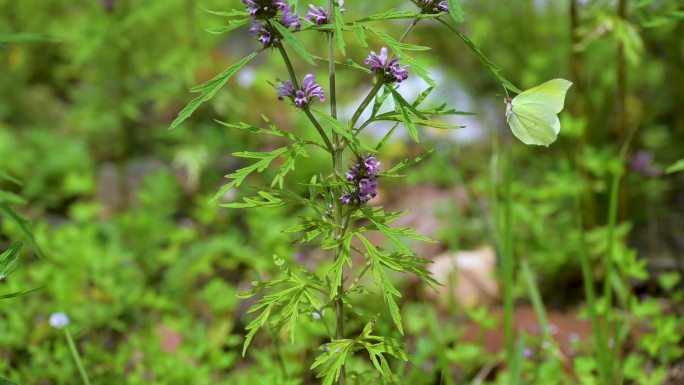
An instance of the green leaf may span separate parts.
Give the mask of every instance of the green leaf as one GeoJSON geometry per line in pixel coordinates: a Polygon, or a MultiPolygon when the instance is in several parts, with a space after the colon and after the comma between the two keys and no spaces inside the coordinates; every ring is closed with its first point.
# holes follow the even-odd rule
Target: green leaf
{"type": "Polygon", "coordinates": [[[264,191],[258,191],[258,197],[250,198],[252,197],[247,197],[243,198],[243,202],[236,202],[224,204],[219,205],[222,207],[231,208],[244,208],[267,207],[275,207],[284,205],[286,202],[279,198],[275,196],[264,191]]]}
{"type": "Polygon", "coordinates": [[[0,213],[16,223],[24,235],[29,240],[31,245],[36,253],[39,257],[43,258],[45,257],[38,245],[33,234],[28,225],[29,221],[25,219],[18,214],[7,205],[3,203],[0,203],[0,213]]]}
{"type": "Polygon", "coordinates": [[[381,20],[400,19],[410,19],[414,18],[418,16],[415,11],[397,11],[393,9],[388,10],[388,11],[357,20],[356,23],[361,23],[381,20]]]}
{"type": "Polygon", "coordinates": [[[308,63],[311,65],[316,65],[312,56],[306,49],[303,45],[288,28],[277,22],[271,23],[294,50],[294,51],[308,63]]]}
{"type": "Polygon", "coordinates": [[[199,8],[203,11],[207,13],[219,16],[230,17],[245,17],[250,15],[247,11],[233,9],[233,10],[228,12],[222,11],[216,11],[208,10],[203,8],[199,8]]]}
{"type": "Polygon", "coordinates": [[[173,129],[190,117],[201,104],[209,100],[226,84],[228,80],[259,53],[259,50],[249,55],[233,65],[209,81],[193,88],[190,92],[198,92],[202,94],[193,100],[180,112],[175,120],[171,124],[169,129],[173,129]]]}
{"type": "Polygon", "coordinates": [[[206,29],[207,32],[213,34],[217,35],[227,33],[239,28],[245,25],[249,22],[249,19],[241,19],[235,20],[230,21],[228,25],[223,26],[206,29]]]}
{"type": "Polygon", "coordinates": [[[15,242],[4,252],[0,256],[0,282],[7,276],[15,270],[18,263],[21,249],[24,243],[21,242],[15,242]]]}
{"type": "Polygon", "coordinates": [[[341,245],[341,252],[338,258],[334,262],[328,272],[328,276],[332,277],[331,279],[330,296],[332,299],[343,293],[338,293],[338,289],[342,284],[342,280],[345,262],[351,269],[352,265],[352,260],[350,256],[352,235],[348,235],[343,241],[341,245]]]}
{"type": "Polygon", "coordinates": [[[464,13],[458,1],[459,0],[447,0],[450,15],[451,15],[453,20],[457,23],[462,23],[464,20],[464,13]]]}
{"type": "Polygon", "coordinates": [[[395,102],[395,106],[399,109],[401,113],[402,121],[408,130],[410,135],[415,142],[419,143],[419,137],[418,132],[410,112],[414,113],[426,121],[427,118],[419,111],[412,105],[407,102],[396,90],[390,87],[386,87],[386,89],[389,89],[393,96],[395,102]]]}
{"type": "Polygon", "coordinates": [[[360,239],[366,248],[371,266],[371,271],[374,281],[380,288],[383,294],[383,297],[388,306],[391,317],[401,335],[404,334],[401,322],[401,315],[398,306],[394,297],[401,297],[401,293],[396,289],[383,269],[383,265],[394,269],[397,265],[395,264],[375,247],[369,240],[360,234],[355,235],[360,239]]]}
{"type": "Polygon", "coordinates": [[[508,89],[516,93],[521,93],[522,91],[500,74],[501,69],[498,67],[488,58],[484,54],[475,43],[471,41],[468,37],[447,23],[442,20],[438,20],[451,31],[458,36],[475,55],[480,61],[501,84],[508,89]]]}
{"type": "Polygon", "coordinates": [[[17,384],[4,378],[0,377],[0,385],[17,385],[17,384]]]}
{"type": "Polygon", "coordinates": [[[20,186],[22,185],[22,182],[9,174],[7,172],[0,170],[0,179],[3,179],[13,183],[20,186]]]}
{"type": "Polygon", "coordinates": [[[317,378],[323,378],[322,385],[331,385],[338,380],[342,369],[346,362],[347,357],[351,352],[355,344],[355,340],[347,339],[340,339],[338,340],[334,340],[322,346],[323,353],[318,356],[310,368],[312,370],[318,370],[317,378]]]}
{"type": "Polygon", "coordinates": [[[421,51],[430,50],[430,47],[416,45],[404,43],[400,42],[389,35],[376,28],[372,26],[364,26],[379,38],[389,47],[393,50],[396,55],[401,57],[405,56],[403,52],[404,50],[411,51],[421,51]]]}
{"type": "Polygon", "coordinates": [[[364,26],[355,23],[353,24],[352,25],[352,29],[355,35],[357,42],[360,46],[365,48],[369,46],[366,38],[364,26]]]}
{"type": "Polygon", "coordinates": [[[684,170],[684,159],[681,159],[676,162],[667,168],[666,171],[667,174],[675,173],[684,170]]]}
{"type": "Polygon", "coordinates": [[[352,134],[351,129],[348,125],[341,122],[335,118],[328,114],[319,110],[311,109],[314,114],[329,124],[334,131],[342,137],[349,143],[351,143],[370,152],[375,152],[375,149],[368,146],[362,142],[352,134]]]}
{"type": "Polygon", "coordinates": [[[220,198],[231,189],[235,187],[239,187],[250,174],[254,172],[263,172],[271,163],[275,159],[289,151],[289,145],[269,152],[238,152],[233,154],[234,156],[252,159],[259,159],[258,161],[250,165],[237,170],[234,172],[225,176],[227,178],[233,180],[222,187],[212,199],[212,202],[220,198]]]}
{"type": "Polygon", "coordinates": [[[0,295],[0,299],[6,299],[13,298],[29,294],[31,293],[42,289],[42,286],[41,288],[37,288],[29,290],[22,291],[6,294],[0,295]]]}
{"type": "Polygon", "coordinates": [[[0,190],[0,203],[16,204],[21,205],[27,204],[26,203],[26,201],[21,197],[13,193],[6,191],[0,190]]]}
{"type": "Polygon", "coordinates": [[[9,43],[31,42],[54,41],[59,41],[56,38],[46,35],[31,33],[0,33],[0,44],[9,43]]]}
{"type": "Polygon", "coordinates": [[[405,168],[416,164],[429,157],[434,151],[432,149],[417,157],[412,160],[406,159],[403,160],[395,166],[381,175],[386,176],[392,176],[405,168]]]}
{"type": "Polygon", "coordinates": [[[346,53],[344,37],[342,32],[344,23],[343,16],[340,10],[339,3],[337,2],[333,2],[334,6],[334,26],[335,30],[334,35],[337,46],[343,56],[346,56],[346,53]]]}

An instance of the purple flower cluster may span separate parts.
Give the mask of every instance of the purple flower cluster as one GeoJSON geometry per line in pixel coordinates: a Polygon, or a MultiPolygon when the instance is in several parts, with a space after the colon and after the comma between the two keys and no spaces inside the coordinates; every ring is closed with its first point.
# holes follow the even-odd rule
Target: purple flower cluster
{"type": "Polygon", "coordinates": [[[278,90],[278,99],[283,101],[285,97],[292,99],[297,107],[302,108],[309,105],[317,96],[321,102],[325,101],[325,95],[323,90],[320,85],[316,83],[314,74],[307,74],[303,80],[302,85],[299,89],[295,89],[291,81],[283,81],[281,86],[274,87],[278,90]]]}
{"type": "Polygon", "coordinates": [[[363,156],[356,164],[351,166],[346,174],[346,178],[349,183],[353,183],[354,187],[349,191],[344,193],[339,199],[345,204],[352,204],[357,205],[364,204],[377,195],[378,182],[376,177],[379,172],[380,162],[377,161],[375,157],[371,155],[363,156]]]}
{"type": "Polygon", "coordinates": [[[266,47],[272,46],[278,42],[278,33],[272,29],[266,21],[277,18],[279,11],[281,16],[278,21],[287,28],[294,27],[295,31],[301,29],[301,25],[298,16],[292,12],[291,7],[283,0],[243,0],[251,19],[252,25],[249,33],[256,34],[258,39],[266,47]]]}
{"type": "MultiPolygon", "coordinates": [[[[321,7],[310,4],[310,11],[305,15],[306,19],[311,21],[318,25],[321,25],[329,23],[331,19],[328,11],[321,7]]],[[[338,3],[342,14],[346,9],[342,8],[344,4],[344,0],[339,0],[338,3]]]]}
{"type": "Polygon", "coordinates": [[[279,10],[282,10],[284,7],[288,7],[286,1],[282,0],[242,0],[243,4],[247,7],[247,11],[252,18],[260,20],[266,20],[271,19],[276,17],[279,10]]]}
{"type": "Polygon", "coordinates": [[[372,73],[380,77],[383,82],[388,83],[400,83],[408,78],[408,70],[409,66],[399,66],[399,59],[395,57],[388,61],[387,51],[387,47],[382,47],[379,55],[372,51],[369,56],[365,59],[364,63],[371,66],[370,67],[372,73]]]}
{"type": "Polygon", "coordinates": [[[449,11],[448,6],[446,0],[419,0],[418,3],[423,13],[432,14],[440,13],[449,11]]]}

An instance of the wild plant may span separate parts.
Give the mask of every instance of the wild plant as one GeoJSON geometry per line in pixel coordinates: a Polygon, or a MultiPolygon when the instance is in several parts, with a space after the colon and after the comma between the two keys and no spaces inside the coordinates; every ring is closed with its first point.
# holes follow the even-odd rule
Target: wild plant
{"type": "MultiPolygon", "coordinates": [[[[285,330],[294,343],[298,323],[305,317],[313,317],[329,324],[329,341],[320,346],[320,352],[311,365],[324,385],[345,384],[348,378],[358,383],[399,383],[389,359],[407,360],[406,346],[396,335],[404,335],[401,312],[397,301],[402,295],[390,278],[393,272],[414,274],[428,285],[436,284],[426,269],[427,260],[415,254],[405,243],[406,239],[433,242],[408,227],[395,227],[391,224],[404,212],[389,212],[372,203],[383,180],[400,177],[403,170],[421,160],[424,156],[390,165],[380,162],[382,150],[402,125],[416,143],[420,138],[419,127],[449,129],[458,127],[443,122],[445,116],[465,114],[444,104],[426,107],[426,100],[437,84],[414,55],[430,48],[405,42],[419,22],[437,22],[461,39],[505,89],[521,94],[509,103],[509,119],[516,135],[530,127],[525,120],[542,113],[554,115],[560,111],[569,82],[564,83],[559,108],[549,111],[531,111],[523,106],[534,92],[522,92],[501,75],[499,70],[457,26],[464,18],[457,0],[414,0],[414,9],[403,11],[389,10],[352,21],[346,20],[344,1],[329,0],[326,8],[310,4],[303,19],[296,14],[297,2],[281,0],[243,0],[246,10],[214,11],[209,13],[229,18],[227,24],[213,32],[230,32],[246,25],[260,47],[212,79],[191,89],[198,96],[185,107],[170,126],[177,127],[203,103],[211,99],[239,71],[258,55],[273,54],[281,56],[287,80],[274,83],[273,98],[289,104],[305,116],[318,135],[317,140],[306,140],[298,132],[281,129],[271,118],[262,115],[265,128],[243,123],[218,122],[227,127],[261,135],[277,137],[289,144],[271,151],[242,151],[232,155],[254,162],[227,175],[229,182],[215,195],[218,200],[230,190],[242,186],[250,175],[274,168],[275,175],[270,185],[256,188],[256,194],[221,206],[231,208],[257,208],[293,205],[303,207],[307,214],[298,225],[283,230],[287,234],[295,234],[298,241],[315,245],[331,255],[322,275],[283,256],[272,257],[282,273],[277,278],[254,282],[254,289],[242,294],[243,298],[260,296],[247,312],[257,314],[246,327],[243,356],[259,329],[270,327],[274,336],[285,330]],[[339,116],[337,73],[341,70],[361,71],[368,79],[370,90],[349,118],[339,116]],[[299,161],[308,157],[312,151],[324,151],[331,159],[306,185],[307,195],[303,195],[287,183],[287,177],[299,161]],[[419,76],[429,85],[413,100],[407,100],[398,90],[409,76],[419,76]],[[310,67],[327,63],[328,82],[326,91],[313,72],[296,68],[290,56],[293,52],[310,67]],[[308,50],[297,35],[314,34],[326,41],[327,55],[320,57],[308,50]],[[378,142],[361,135],[366,128],[378,122],[390,122],[391,128],[378,142]],[[372,294],[372,289],[382,297],[387,310],[369,315],[362,305],[372,294]],[[376,26],[390,20],[407,20],[408,25],[398,39],[376,26]],[[348,54],[348,35],[353,35],[357,44],[368,52],[362,64],[348,54]],[[346,363],[356,353],[369,359],[368,370],[347,370],[346,363]],[[393,324],[397,333],[379,335],[375,323],[386,320],[393,324]],[[386,243],[371,242],[368,232],[381,232],[386,243]],[[375,287],[371,289],[364,286],[367,274],[375,287]],[[332,321],[323,316],[326,312],[333,314],[332,321]],[[360,119],[369,108],[369,118],[360,119]]],[[[547,145],[554,140],[560,127],[550,122],[548,135],[542,140],[528,142],[547,145]]],[[[507,318],[506,328],[512,337],[511,319],[507,318]]]]}

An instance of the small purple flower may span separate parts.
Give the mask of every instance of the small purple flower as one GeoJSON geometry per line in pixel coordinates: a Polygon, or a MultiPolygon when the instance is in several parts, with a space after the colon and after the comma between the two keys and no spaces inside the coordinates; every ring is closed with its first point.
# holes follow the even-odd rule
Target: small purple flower
{"type": "Polygon", "coordinates": [[[281,7],[282,15],[281,24],[288,28],[293,26],[297,30],[301,30],[301,24],[300,24],[298,16],[291,11],[291,7],[285,5],[281,7]]]}
{"type": "Polygon", "coordinates": [[[351,193],[349,192],[345,192],[340,198],[341,202],[345,204],[350,204],[353,198],[351,193]]]}
{"type": "Polygon", "coordinates": [[[328,12],[324,8],[310,4],[309,6],[310,10],[306,15],[305,18],[313,22],[318,25],[327,24],[330,19],[328,12]]]}
{"type": "Polygon", "coordinates": [[[643,175],[647,177],[654,177],[658,176],[662,174],[662,169],[654,164],[654,157],[653,153],[643,150],[637,152],[632,160],[631,165],[632,170],[643,175]]]}
{"type": "Polygon", "coordinates": [[[409,66],[400,66],[398,57],[392,58],[388,63],[387,48],[382,46],[380,56],[373,51],[371,52],[364,62],[366,65],[370,65],[371,72],[376,75],[379,75],[384,82],[389,83],[400,83],[408,78],[408,71],[409,66]]]}
{"type": "Polygon", "coordinates": [[[420,7],[423,13],[434,14],[444,12],[449,12],[447,1],[445,0],[419,0],[418,4],[420,7]]]}
{"type": "Polygon", "coordinates": [[[374,156],[369,155],[364,158],[364,162],[363,163],[365,167],[367,175],[377,175],[379,172],[379,167],[382,163],[378,162],[374,156]]]}
{"type": "Polygon", "coordinates": [[[256,19],[263,20],[267,20],[276,17],[277,13],[285,7],[287,7],[287,4],[285,0],[242,0],[243,4],[247,7],[247,10],[250,16],[256,19]]]}
{"type": "Polygon", "coordinates": [[[105,11],[109,13],[113,12],[114,8],[114,0],[102,0],[100,1],[105,11]]]}
{"type": "Polygon", "coordinates": [[[285,97],[292,99],[296,106],[300,108],[307,106],[312,102],[314,98],[318,98],[321,102],[325,101],[325,95],[323,90],[320,85],[316,83],[314,74],[307,74],[303,80],[302,87],[299,89],[295,89],[293,85],[290,81],[283,81],[281,86],[276,86],[278,93],[278,99],[283,101],[285,97]]]}
{"type": "Polygon", "coordinates": [[[277,40],[273,37],[273,33],[266,28],[263,24],[255,19],[252,19],[252,26],[250,29],[250,33],[257,35],[257,39],[266,47],[272,46],[277,40]]]}
{"type": "Polygon", "coordinates": [[[532,357],[534,353],[532,349],[528,348],[525,348],[523,352],[524,357],[529,359],[530,358],[532,357]]]}

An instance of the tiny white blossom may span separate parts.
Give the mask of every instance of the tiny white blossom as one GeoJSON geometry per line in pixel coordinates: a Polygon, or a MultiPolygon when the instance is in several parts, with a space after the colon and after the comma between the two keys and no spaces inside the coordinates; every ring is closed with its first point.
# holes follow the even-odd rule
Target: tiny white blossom
{"type": "Polygon", "coordinates": [[[54,328],[60,329],[66,327],[69,323],[69,319],[65,312],[60,312],[56,313],[52,313],[49,319],[49,324],[54,328]]]}
{"type": "Polygon", "coordinates": [[[312,317],[314,320],[318,320],[322,318],[325,314],[325,309],[323,309],[323,310],[319,312],[320,311],[315,311],[312,313],[312,317]]]}

